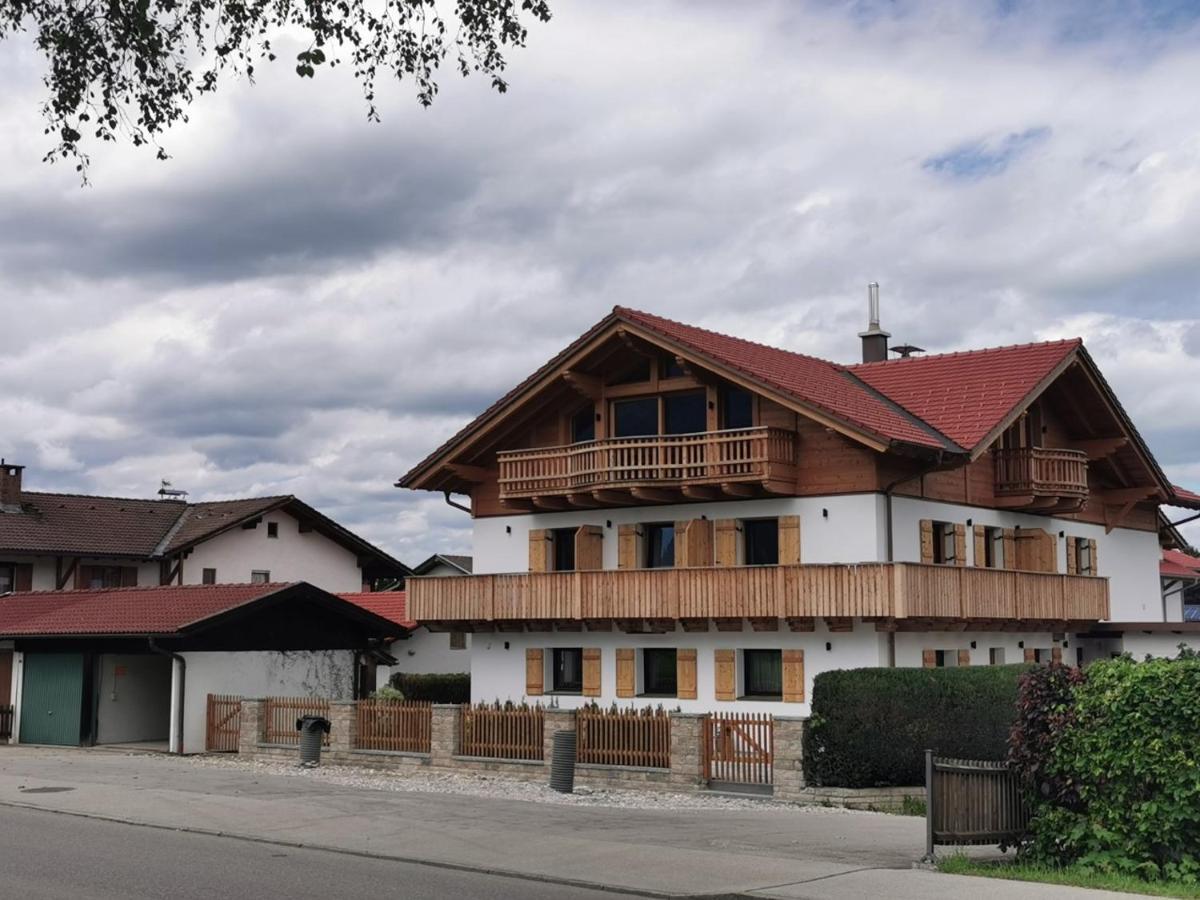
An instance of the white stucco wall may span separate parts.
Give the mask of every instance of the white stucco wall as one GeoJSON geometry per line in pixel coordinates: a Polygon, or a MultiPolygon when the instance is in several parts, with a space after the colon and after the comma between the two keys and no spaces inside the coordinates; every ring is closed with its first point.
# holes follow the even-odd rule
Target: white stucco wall
{"type": "Polygon", "coordinates": [[[169,736],[171,696],[171,659],[160,655],[106,654],[99,658],[100,676],[97,715],[97,744],[166,740],[169,736]]]}
{"type": "Polygon", "coordinates": [[[300,533],[298,520],[281,511],[266,515],[255,529],[236,528],[200,544],[184,562],[183,581],[187,584],[201,584],[204,568],[216,568],[217,583],[250,583],[253,570],[269,571],[272,582],[306,581],[329,592],[356,592],[362,590],[362,574],[354,553],[315,531],[300,533]],[[278,523],[278,538],[269,538],[267,523],[278,523]]]}
{"type": "Polygon", "coordinates": [[[471,665],[470,647],[474,635],[465,634],[465,649],[454,650],[450,648],[450,634],[431,632],[424,628],[418,628],[409,638],[392,643],[387,651],[399,661],[393,667],[379,666],[376,671],[376,686],[381,687],[387,684],[392,674],[398,672],[421,674],[440,674],[469,673],[471,665]]]}
{"type": "Polygon", "coordinates": [[[1200,651],[1200,634],[1165,634],[1159,633],[1147,634],[1143,632],[1126,632],[1122,640],[1123,650],[1131,654],[1135,660],[1141,661],[1147,656],[1173,658],[1179,654],[1179,645],[1183,644],[1194,650],[1200,651]]]}
{"type": "Polygon", "coordinates": [[[531,529],[576,527],[587,524],[604,526],[603,553],[605,568],[617,568],[617,529],[621,524],[675,521],[698,518],[748,518],[793,515],[801,516],[801,558],[807,563],[851,563],[883,559],[885,546],[882,528],[882,497],[873,493],[812,498],[783,498],[555,512],[474,519],[473,538],[474,574],[528,571],[528,534],[531,529]]]}
{"type": "Polygon", "coordinates": [[[270,696],[316,696],[336,700],[352,699],[354,676],[354,652],[349,650],[319,651],[188,652],[183,654],[186,661],[184,717],[184,753],[203,752],[205,748],[206,706],[208,694],[228,694],[251,698],[270,696]]]}
{"type": "Polygon", "coordinates": [[[961,632],[898,632],[895,639],[897,667],[920,667],[923,663],[922,654],[925,649],[948,651],[948,664],[957,665],[957,652],[962,649],[970,652],[970,666],[990,665],[991,649],[1003,650],[1003,665],[1024,663],[1024,651],[1028,649],[1048,651],[1057,646],[1062,650],[1064,663],[1074,661],[1070,635],[1065,635],[1066,640],[1054,641],[1050,633],[1029,633],[977,632],[965,631],[961,632]]]}

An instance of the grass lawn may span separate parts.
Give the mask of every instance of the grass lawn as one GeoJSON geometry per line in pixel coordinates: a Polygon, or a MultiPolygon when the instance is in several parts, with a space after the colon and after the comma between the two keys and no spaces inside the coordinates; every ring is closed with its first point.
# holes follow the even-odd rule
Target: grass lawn
{"type": "Polygon", "coordinates": [[[946,873],[1058,884],[1089,888],[1175,898],[1200,898],[1200,885],[1168,881],[1150,882],[1129,876],[1107,875],[1082,871],[1075,867],[1053,868],[1029,865],[1006,861],[978,861],[963,855],[953,855],[940,859],[939,870],[946,873]]]}

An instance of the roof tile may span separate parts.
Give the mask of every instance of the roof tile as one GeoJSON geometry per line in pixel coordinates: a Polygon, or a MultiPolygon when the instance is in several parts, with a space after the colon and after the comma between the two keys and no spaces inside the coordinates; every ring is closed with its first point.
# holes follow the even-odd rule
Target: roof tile
{"type": "Polygon", "coordinates": [[[406,629],[412,630],[418,627],[418,623],[409,619],[407,615],[406,591],[382,591],[376,592],[344,593],[336,595],[341,599],[365,609],[406,629]]]}

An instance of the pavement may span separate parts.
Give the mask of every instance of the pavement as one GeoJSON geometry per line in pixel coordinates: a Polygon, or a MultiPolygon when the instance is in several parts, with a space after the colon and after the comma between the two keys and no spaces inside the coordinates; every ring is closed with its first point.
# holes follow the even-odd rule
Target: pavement
{"type": "Polygon", "coordinates": [[[911,867],[923,851],[924,821],[915,817],[766,805],[752,809],[641,809],[568,806],[487,797],[336,786],[313,778],[202,764],[173,757],[52,748],[0,747],[0,805],[190,832],[190,838],[210,837],[358,855],[379,863],[403,863],[477,874],[503,875],[585,889],[596,888],[653,896],[727,896],[773,898],[858,898],[875,895],[902,900],[973,897],[1097,900],[1124,895],[1062,887],[947,875],[911,867]]]}

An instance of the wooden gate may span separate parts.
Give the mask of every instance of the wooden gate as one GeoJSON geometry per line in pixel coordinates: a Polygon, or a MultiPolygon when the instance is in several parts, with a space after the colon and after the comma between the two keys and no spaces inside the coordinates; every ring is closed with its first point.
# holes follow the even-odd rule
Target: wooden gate
{"type": "Polygon", "coordinates": [[[935,758],[932,751],[926,750],[927,821],[927,858],[932,860],[935,845],[970,845],[1015,844],[1027,830],[1030,814],[1017,777],[1004,763],[998,762],[944,758],[935,758]]]}
{"type": "Polygon", "coordinates": [[[705,771],[710,783],[733,786],[748,786],[752,789],[771,790],[773,783],[773,717],[768,714],[742,714],[720,715],[710,714],[704,718],[703,743],[705,771]]]}
{"type": "Polygon", "coordinates": [[[238,696],[208,694],[207,699],[206,724],[206,752],[238,752],[239,744],[242,698],[238,696]]]}

